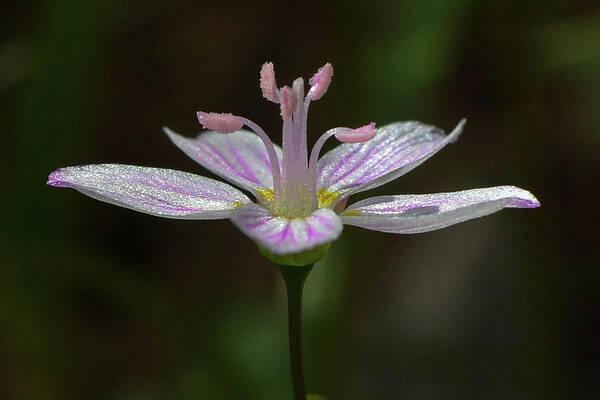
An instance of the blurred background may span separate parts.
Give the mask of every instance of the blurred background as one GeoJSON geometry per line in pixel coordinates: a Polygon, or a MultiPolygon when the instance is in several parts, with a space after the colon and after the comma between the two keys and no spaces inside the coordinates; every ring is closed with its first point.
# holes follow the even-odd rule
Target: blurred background
{"type": "Polygon", "coordinates": [[[336,71],[329,93],[310,109],[309,142],[329,128],[416,119],[449,130],[464,116],[469,120],[461,139],[406,176],[367,194],[429,193],[513,183],[532,191],[543,203],[539,210],[510,210],[431,233],[415,235],[390,235],[348,227],[309,278],[305,296],[305,367],[308,389],[334,399],[552,399],[600,397],[600,269],[598,265],[598,198],[600,111],[600,5],[595,0],[498,1],[454,0],[262,2],[10,0],[3,5],[0,32],[0,127],[3,131],[0,308],[0,398],[20,400],[89,399],[141,400],[164,399],[291,399],[284,286],[276,270],[229,221],[185,221],[161,219],[104,204],[72,191],[46,187],[47,174],[60,166],[113,162],[178,169],[214,177],[174,147],[160,130],[165,124],[188,137],[201,131],[194,114],[198,109],[231,112],[253,118],[279,142],[281,125],[276,106],[260,99],[258,70],[264,61],[274,61],[279,84],[289,84],[296,76],[310,77],[324,62],[331,61],[336,71]]]}

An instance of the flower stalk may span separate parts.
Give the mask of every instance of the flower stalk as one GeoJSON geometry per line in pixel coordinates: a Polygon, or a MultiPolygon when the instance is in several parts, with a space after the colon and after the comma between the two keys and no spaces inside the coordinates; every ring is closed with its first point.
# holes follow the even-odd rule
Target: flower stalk
{"type": "Polygon", "coordinates": [[[288,302],[288,320],[289,342],[292,381],[294,394],[294,400],[306,400],[306,391],[303,370],[301,318],[302,316],[302,297],[304,284],[307,277],[315,264],[310,265],[300,266],[278,265],[280,271],[286,285],[287,298],[288,302]]]}

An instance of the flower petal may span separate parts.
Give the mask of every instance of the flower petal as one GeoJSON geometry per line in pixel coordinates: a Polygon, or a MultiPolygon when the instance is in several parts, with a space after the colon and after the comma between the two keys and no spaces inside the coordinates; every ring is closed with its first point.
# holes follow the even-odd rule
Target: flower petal
{"type": "Polygon", "coordinates": [[[512,186],[499,186],[495,187],[468,190],[446,193],[418,195],[382,196],[365,199],[353,204],[341,214],[342,222],[346,224],[384,232],[397,233],[419,233],[439,229],[471,219],[484,216],[498,211],[504,208],[535,208],[540,206],[539,201],[528,191],[512,186]]]}
{"type": "Polygon", "coordinates": [[[290,218],[275,216],[261,206],[254,204],[247,204],[236,210],[231,217],[232,222],[247,235],[272,253],[280,255],[297,253],[335,240],[340,236],[342,229],[342,224],[339,217],[330,209],[320,209],[303,218],[290,218]]]}
{"type": "Polygon", "coordinates": [[[460,133],[466,120],[462,120],[450,135],[446,135],[440,129],[414,121],[391,124],[378,129],[374,138],[367,142],[355,144],[343,144],[325,154],[319,161],[318,170],[318,188],[325,190],[330,193],[335,193],[337,198],[343,198],[355,193],[376,187],[395,179],[416,167],[433,155],[448,143],[454,141],[460,133]]]}
{"type": "Polygon", "coordinates": [[[181,219],[212,219],[227,218],[233,210],[250,201],[243,193],[224,183],[211,179],[184,172],[172,170],[116,164],[99,164],[69,167],[56,170],[50,174],[47,184],[51,186],[72,188],[98,200],[157,216],[181,219]]]}
{"type": "MultiPolygon", "coordinates": [[[[263,143],[257,135],[248,131],[241,130],[230,134],[222,134],[212,131],[203,132],[195,138],[186,138],[165,127],[165,132],[176,146],[201,165],[217,175],[240,187],[257,194],[257,189],[264,190],[273,188],[272,170],[268,155],[263,143]]],[[[281,161],[281,148],[275,146],[278,157],[281,161]]]]}

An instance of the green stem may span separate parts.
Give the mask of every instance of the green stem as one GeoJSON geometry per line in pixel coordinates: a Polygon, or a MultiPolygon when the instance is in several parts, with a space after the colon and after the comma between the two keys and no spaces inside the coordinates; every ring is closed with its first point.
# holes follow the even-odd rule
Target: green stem
{"type": "Polygon", "coordinates": [[[295,400],[306,400],[306,392],[303,371],[301,337],[302,292],[305,281],[314,264],[304,266],[293,266],[279,265],[279,269],[286,284],[288,300],[289,334],[289,340],[292,380],[295,400]]]}

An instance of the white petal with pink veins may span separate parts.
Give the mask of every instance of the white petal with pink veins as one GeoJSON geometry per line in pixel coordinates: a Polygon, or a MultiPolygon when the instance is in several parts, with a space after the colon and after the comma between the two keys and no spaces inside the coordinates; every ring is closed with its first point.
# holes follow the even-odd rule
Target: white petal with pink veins
{"type": "Polygon", "coordinates": [[[343,223],[378,231],[394,233],[417,233],[435,230],[475,218],[491,214],[505,208],[534,208],[539,207],[540,203],[529,191],[512,186],[499,186],[489,188],[473,189],[447,193],[415,195],[382,196],[365,199],[349,206],[341,215],[343,223]]]}
{"type": "Polygon", "coordinates": [[[60,168],[50,174],[47,184],[56,187],[67,187],[75,189],[95,199],[138,211],[162,217],[181,219],[212,219],[227,218],[233,210],[250,201],[243,193],[229,185],[215,180],[185,172],[165,169],[115,164],[97,164],[60,168]]]}
{"type": "Polygon", "coordinates": [[[320,209],[305,217],[290,218],[275,216],[261,206],[254,204],[248,204],[236,210],[231,217],[232,222],[247,235],[272,253],[280,255],[298,253],[333,241],[339,237],[342,231],[342,224],[339,217],[331,209],[320,209]]]}
{"type": "MultiPolygon", "coordinates": [[[[204,132],[194,138],[184,137],[165,127],[164,130],[174,144],[201,165],[217,175],[242,188],[256,193],[256,190],[273,189],[273,176],[268,154],[262,141],[256,134],[242,130],[228,134],[222,134],[211,131],[204,132]]],[[[275,150],[281,163],[281,148],[275,145],[275,150]]]]}
{"type": "Polygon", "coordinates": [[[351,194],[377,187],[398,178],[424,162],[447,144],[455,140],[460,133],[465,122],[463,119],[450,134],[446,135],[440,129],[414,121],[401,123],[395,123],[379,128],[375,136],[367,142],[354,144],[345,143],[328,152],[319,160],[318,167],[317,184],[319,189],[325,189],[329,192],[336,192],[340,198],[349,196],[351,194]]]}

